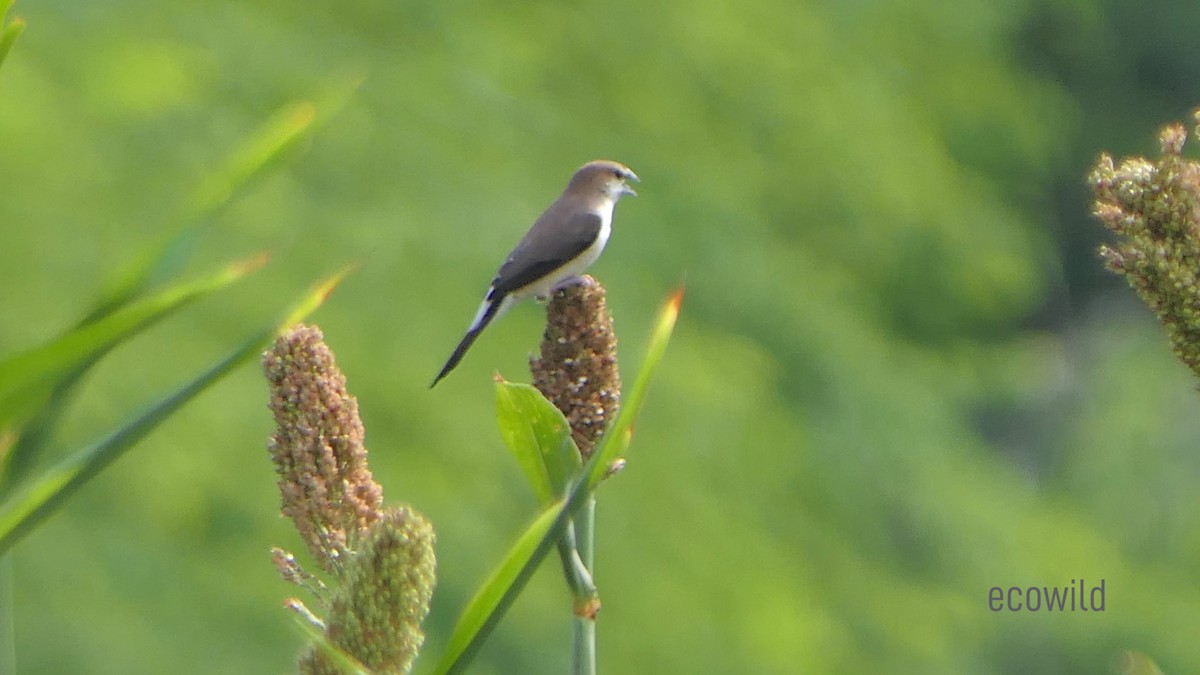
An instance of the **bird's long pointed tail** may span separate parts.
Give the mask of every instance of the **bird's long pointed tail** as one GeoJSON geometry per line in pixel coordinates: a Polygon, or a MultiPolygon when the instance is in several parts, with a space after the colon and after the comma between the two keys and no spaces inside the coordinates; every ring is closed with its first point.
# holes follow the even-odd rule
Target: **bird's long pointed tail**
{"type": "Polygon", "coordinates": [[[460,362],[479,335],[499,313],[507,296],[493,298],[489,297],[468,330],[430,386],[430,390],[435,386],[453,370],[460,362]]]}

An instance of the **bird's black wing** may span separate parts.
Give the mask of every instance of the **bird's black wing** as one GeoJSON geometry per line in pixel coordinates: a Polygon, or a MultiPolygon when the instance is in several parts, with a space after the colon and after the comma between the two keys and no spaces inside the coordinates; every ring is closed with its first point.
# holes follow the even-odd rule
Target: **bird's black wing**
{"type": "Polygon", "coordinates": [[[602,227],[601,216],[591,212],[580,210],[568,203],[558,202],[544,213],[510,254],[499,270],[484,301],[482,313],[468,330],[429,388],[434,386],[457,366],[479,335],[495,317],[509,294],[536,282],[581,254],[594,243],[602,227]],[[563,215],[568,209],[576,212],[570,215],[563,215]]]}
{"type": "Polygon", "coordinates": [[[559,225],[550,225],[559,215],[552,209],[542,215],[522,240],[513,250],[499,270],[492,284],[492,294],[502,296],[534,283],[581,254],[594,243],[602,228],[602,220],[598,214],[588,211],[579,211],[562,219],[559,225]]]}

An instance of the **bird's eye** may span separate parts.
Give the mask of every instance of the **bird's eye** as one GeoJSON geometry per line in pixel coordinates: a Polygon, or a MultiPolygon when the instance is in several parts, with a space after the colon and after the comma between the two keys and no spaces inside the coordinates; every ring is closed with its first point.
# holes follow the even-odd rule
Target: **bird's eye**
{"type": "Polygon", "coordinates": [[[619,169],[613,169],[613,174],[618,180],[622,180],[624,177],[621,170],[619,169]]]}

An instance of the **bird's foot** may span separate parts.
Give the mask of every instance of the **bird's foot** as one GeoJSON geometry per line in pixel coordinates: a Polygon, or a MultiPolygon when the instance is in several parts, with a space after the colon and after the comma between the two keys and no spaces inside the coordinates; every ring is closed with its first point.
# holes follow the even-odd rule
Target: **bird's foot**
{"type": "Polygon", "coordinates": [[[554,286],[551,291],[552,293],[572,286],[579,285],[589,288],[596,286],[598,282],[589,275],[585,274],[583,275],[570,277],[561,281],[554,286]]]}
{"type": "Polygon", "coordinates": [[[589,275],[585,274],[583,275],[570,277],[559,282],[552,287],[547,294],[535,296],[535,300],[543,303],[548,302],[555,293],[577,285],[589,288],[595,287],[598,283],[594,278],[589,275]]]}

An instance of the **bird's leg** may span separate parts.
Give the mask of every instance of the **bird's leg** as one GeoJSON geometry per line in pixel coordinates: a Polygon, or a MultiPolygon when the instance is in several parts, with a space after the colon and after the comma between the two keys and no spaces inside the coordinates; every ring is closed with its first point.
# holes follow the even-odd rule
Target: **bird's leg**
{"type": "Polygon", "coordinates": [[[547,303],[555,293],[575,285],[579,285],[590,288],[596,286],[598,282],[589,275],[585,274],[570,277],[559,282],[552,287],[546,295],[536,295],[535,300],[540,303],[547,303]]]}

